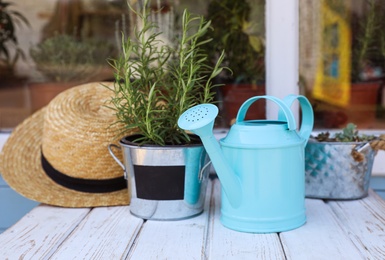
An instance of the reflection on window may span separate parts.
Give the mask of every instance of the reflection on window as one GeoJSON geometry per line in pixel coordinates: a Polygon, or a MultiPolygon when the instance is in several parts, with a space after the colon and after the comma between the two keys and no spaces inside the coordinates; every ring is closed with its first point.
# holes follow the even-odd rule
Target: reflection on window
{"type": "Polygon", "coordinates": [[[300,40],[301,82],[308,97],[312,99],[315,111],[316,127],[321,128],[340,128],[351,122],[355,124],[360,128],[380,128],[384,127],[382,92],[383,75],[385,62],[385,35],[383,30],[385,21],[384,10],[384,1],[369,0],[355,1],[342,0],[336,1],[324,0],[322,1],[301,1],[300,16],[300,40]]]}
{"type": "MultiPolygon", "coordinates": [[[[55,84],[54,89],[61,91],[71,86],[93,81],[113,80],[113,72],[107,62],[108,57],[114,57],[119,54],[121,33],[129,35],[137,24],[135,17],[131,15],[125,0],[41,0],[21,2],[14,0],[0,0],[0,128],[12,128],[49,101],[56,94],[48,84],[55,84]],[[10,14],[11,22],[3,18],[5,13],[10,14]],[[38,97],[46,100],[36,101],[38,97]]],[[[376,0],[329,0],[315,1],[299,0],[300,30],[300,92],[307,95],[314,107],[317,128],[338,128],[352,122],[363,128],[385,128],[382,84],[385,67],[385,30],[379,30],[385,27],[385,1],[376,0]]],[[[265,72],[264,68],[265,50],[265,0],[178,0],[153,0],[151,5],[165,42],[172,40],[179,17],[184,8],[189,8],[191,12],[203,14],[212,21],[213,31],[208,35],[214,39],[210,45],[213,60],[223,47],[226,51],[226,63],[234,72],[221,75],[218,81],[225,85],[217,90],[221,114],[218,125],[229,126],[242,102],[249,97],[265,93],[265,72]]],[[[257,102],[248,118],[263,118],[265,113],[264,104],[257,102]]]]}

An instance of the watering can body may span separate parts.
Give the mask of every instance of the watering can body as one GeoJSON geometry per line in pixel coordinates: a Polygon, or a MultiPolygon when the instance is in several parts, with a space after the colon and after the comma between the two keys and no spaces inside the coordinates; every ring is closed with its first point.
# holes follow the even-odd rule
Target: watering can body
{"type": "Polygon", "coordinates": [[[231,127],[227,136],[221,140],[217,148],[214,142],[203,132],[199,133],[220,180],[222,189],[221,204],[221,221],[223,225],[231,229],[244,232],[261,233],[280,232],[290,230],[301,226],[306,222],[305,203],[305,164],[304,155],[305,147],[311,133],[313,125],[313,111],[309,102],[304,96],[289,95],[283,100],[270,96],[257,96],[245,101],[238,113],[235,124],[231,127]],[[251,104],[261,99],[271,100],[279,106],[278,120],[244,120],[247,111],[251,104]],[[291,108],[292,103],[297,100],[301,104],[302,120],[298,130],[291,108]]]}
{"type": "Polygon", "coordinates": [[[272,123],[264,125],[263,121],[250,121],[244,124],[245,128],[235,131],[240,125],[234,125],[228,136],[220,141],[224,156],[232,167],[234,172],[238,176],[242,190],[242,197],[240,205],[233,207],[225,191],[222,187],[221,206],[221,222],[227,227],[238,231],[263,233],[268,232],[279,232],[292,229],[303,225],[306,220],[304,200],[305,196],[304,147],[306,142],[294,131],[286,131],[287,124],[272,123]],[[233,138],[233,132],[245,136],[250,135],[246,143],[237,142],[244,138],[233,138]]]}

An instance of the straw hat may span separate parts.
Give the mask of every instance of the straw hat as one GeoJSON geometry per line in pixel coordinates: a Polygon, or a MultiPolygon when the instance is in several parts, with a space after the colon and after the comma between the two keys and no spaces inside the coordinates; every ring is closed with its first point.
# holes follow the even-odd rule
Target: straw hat
{"type": "Polygon", "coordinates": [[[68,89],[57,96],[45,107],[35,113],[16,127],[6,142],[0,155],[0,172],[5,181],[16,191],[29,199],[48,204],[67,207],[85,207],[123,205],[129,204],[129,194],[127,188],[127,183],[124,179],[122,169],[113,159],[108,152],[107,145],[117,140],[116,135],[117,126],[110,126],[116,120],[111,109],[105,107],[105,101],[109,100],[112,92],[99,83],[90,83],[68,89]]]}

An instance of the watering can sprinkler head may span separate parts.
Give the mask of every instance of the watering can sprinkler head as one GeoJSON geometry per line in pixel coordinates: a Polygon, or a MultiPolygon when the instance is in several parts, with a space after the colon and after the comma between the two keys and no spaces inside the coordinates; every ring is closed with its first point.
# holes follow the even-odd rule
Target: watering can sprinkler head
{"type": "Polygon", "coordinates": [[[204,136],[212,135],[212,132],[215,120],[218,114],[218,109],[216,105],[210,104],[200,104],[189,109],[184,112],[180,117],[178,121],[179,127],[185,130],[191,131],[201,137],[204,136]]]}

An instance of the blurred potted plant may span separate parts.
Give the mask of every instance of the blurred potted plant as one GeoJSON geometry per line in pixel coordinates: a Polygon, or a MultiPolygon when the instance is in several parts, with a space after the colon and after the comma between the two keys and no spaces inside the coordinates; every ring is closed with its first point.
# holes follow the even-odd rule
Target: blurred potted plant
{"type": "Polygon", "coordinates": [[[348,106],[343,108],[326,105],[321,102],[316,104],[322,112],[323,123],[323,127],[334,128],[339,128],[344,125],[349,121],[357,122],[361,129],[374,121],[376,117],[377,104],[379,103],[380,88],[383,83],[385,68],[385,33],[383,29],[385,25],[385,4],[381,1],[371,0],[363,1],[364,6],[362,15],[354,14],[350,17],[351,25],[351,32],[352,38],[351,43],[350,100],[348,106]]]}
{"type": "Polygon", "coordinates": [[[376,151],[380,149],[385,149],[385,136],[377,137],[373,135],[360,134],[354,124],[350,123],[343,130],[332,133],[328,132],[320,132],[317,136],[310,138],[305,150],[305,170],[306,196],[311,198],[332,199],[356,199],[365,197],[368,193],[369,183],[376,151]]]}
{"type": "Polygon", "coordinates": [[[29,84],[31,96],[32,110],[35,111],[48,103],[54,97],[59,93],[73,86],[93,80],[104,80],[97,77],[102,67],[105,63],[111,51],[111,47],[107,44],[91,40],[85,40],[81,41],[73,36],[65,34],[55,34],[55,35],[30,48],[30,55],[34,62],[38,71],[42,73],[43,77],[42,82],[36,82],[29,84]]]}
{"type": "Polygon", "coordinates": [[[14,70],[17,62],[20,58],[25,58],[25,55],[21,48],[17,45],[19,44],[16,33],[17,25],[21,25],[23,24],[29,26],[29,23],[25,16],[19,12],[11,9],[13,3],[7,2],[0,0],[0,72],[2,81],[13,81],[17,79],[16,74],[14,70]]]}
{"type": "Polygon", "coordinates": [[[116,115],[118,123],[124,126],[120,134],[128,134],[120,140],[120,146],[123,150],[125,167],[131,187],[131,202],[130,209],[132,213],[146,219],[177,219],[189,217],[199,214],[203,209],[203,199],[208,171],[204,166],[208,163],[206,153],[202,144],[197,136],[190,135],[178,127],[177,122],[181,114],[190,107],[200,103],[211,103],[215,97],[213,79],[222,72],[223,52],[213,67],[206,64],[208,54],[202,48],[208,41],[199,41],[209,28],[210,23],[200,16],[191,15],[186,9],[183,13],[180,34],[169,44],[164,44],[160,38],[163,34],[156,23],[151,20],[151,13],[148,1],[144,1],[138,11],[132,5],[130,8],[138,18],[140,28],[136,28],[131,38],[122,39],[122,52],[117,59],[112,59],[110,63],[115,72],[115,84],[110,88],[113,94],[110,106],[116,115]],[[143,159],[137,161],[138,156],[143,159]]]}
{"type": "Polygon", "coordinates": [[[385,34],[383,30],[385,23],[385,4],[381,1],[370,0],[365,1],[366,7],[366,11],[362,17],[352,17],[352,55],[351,84],[351,94],[350,103],[348,107],[345,111],[347,115],[347,120],[352,121],[374,121],[376,117],[377,104],[379,104],[379,91],[383,81],[385,69],[385,34]]]}
{"type": "MultiPolygon", "coordinates": [[[[225,84],[220,90],[223,98],[226,121],[227,125],[233,117],[234,119],[241,104],[250,97],[265,94],[265,67],[264,63],[265,51],[263,34],[264,22],[263,14],[264,8],[262,1],[258,6],[254,6],[255,10],[260,11],[260,23],[253,22],[250,16],[252,10],[250,4],[245,0],[211,0],[209,4],[206,18],[212,21],[213,30],[208,32],[207,37],[214,39],[206,45],[207,53],[209,53],[209,61],[214,62],[223,49],[225,53],[224,64],[229,67],[232,71],[224,71],[219,78],[220,82],[225,84]]],[[[265,106],[263,102],[257,102],[251,109],[254,118],[264,118],[265,114],[265,106]]]]}

